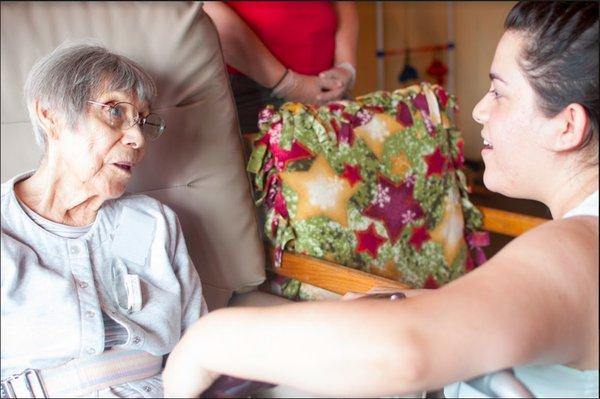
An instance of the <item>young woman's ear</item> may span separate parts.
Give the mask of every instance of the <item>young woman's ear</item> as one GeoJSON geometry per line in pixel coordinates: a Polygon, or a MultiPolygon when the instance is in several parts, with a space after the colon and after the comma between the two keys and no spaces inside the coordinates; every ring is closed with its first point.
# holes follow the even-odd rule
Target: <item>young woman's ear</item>
{"type": "Polygon", "coordinates": [[[52,139],[56,139],[58,130],[57,127],[57,121],[53,113],[49,109],[45,108],[41,105],[39,100],[34,100],[34,109],[39,120],[47,135],[49,140],[52,139]]]}
{"type": "Polygon", "coordinates": [[[571,103],[556,116],[558,125],[558,128],[553,140],[552,146],[555,151],[567,151],[576,149],[584,143],[589,133],[589,118],[583,106],[577,103],[571,103]]]}

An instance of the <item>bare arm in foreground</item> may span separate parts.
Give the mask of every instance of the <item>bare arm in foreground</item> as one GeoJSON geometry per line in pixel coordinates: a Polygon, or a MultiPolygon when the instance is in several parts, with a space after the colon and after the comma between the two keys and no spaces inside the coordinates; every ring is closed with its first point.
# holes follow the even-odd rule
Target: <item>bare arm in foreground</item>
{"type": "Polygon", "coordinates": [[[597,218],[580,217],[546,223],[514,240],[488,262],[469,274],[437,290],[398,301],[370,300],[303,303],[263,308],[230,308],[212,312],[191,327],[170,356],[163,376],[166,396],[194,396],[206,389],[218,373],[298,387],[319,394],[345,396],[381,396],[433,389],[491,371],[525,363],[561,363],[584,369],[598,367],[598,223],[597,218]]]}

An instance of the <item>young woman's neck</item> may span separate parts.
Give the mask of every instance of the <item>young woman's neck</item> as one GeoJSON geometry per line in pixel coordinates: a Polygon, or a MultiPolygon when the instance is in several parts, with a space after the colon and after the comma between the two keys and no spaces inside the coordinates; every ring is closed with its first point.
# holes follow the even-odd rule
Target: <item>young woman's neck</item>
{"type": "Polygon", "coordinates": [[[569,211],[578,205],[589,196],[598,190],[598,186],[599,170],[598,165],[581,168],[570,168],[563,169],[565,172],[552,178],[552,184],[547,192],[545,192],[543,201],[550,209],[553,219],[560,219],[569,211]]]}

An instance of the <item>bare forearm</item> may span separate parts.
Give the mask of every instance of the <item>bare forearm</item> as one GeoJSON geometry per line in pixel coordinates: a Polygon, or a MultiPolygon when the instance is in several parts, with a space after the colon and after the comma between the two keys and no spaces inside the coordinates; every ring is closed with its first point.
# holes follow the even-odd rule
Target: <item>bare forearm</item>
{"type": "Polygon", "coordinates": [[[265,46],[258,37],[238,15],[226,5],[219,1],[204,2],[204,9],[214,22],[222,44],[225,61],[232,66],[265,87],[273,87],[285,72],[285,66],[279,62],[265,46]]]}
{"type": "Polygon", "coordinates": [[[391,317],[398,317],[398,308],[392,311],[391,302],[369,300],[362,303],[345,303],[341,302],[293,304],[282,307],[242,309],[232,308],[217,311],[208,315],[188,332],[180,344],[186,352],[195,351],[192,355],[202,368],[243,378],[254,379],[293,386],[320,394],[337,395],[381,395],[412,392],[417,389],[414,383],[418,368],[409,327],[397,330],[391,317]],[[380,308],[378,312],[373,312],[373,306],[380,308]]]}
{"type": "Polygon", "coordinates": [[[354,67],[356,67],[357,50],[357,45],[359,26],[358,14],[354,2],[335,2],[338,23],[338,27],[336,32],[335,41],[336,45],[335,50],[335,63],[338,64],[344,62],[348,62],[354,67]]]}

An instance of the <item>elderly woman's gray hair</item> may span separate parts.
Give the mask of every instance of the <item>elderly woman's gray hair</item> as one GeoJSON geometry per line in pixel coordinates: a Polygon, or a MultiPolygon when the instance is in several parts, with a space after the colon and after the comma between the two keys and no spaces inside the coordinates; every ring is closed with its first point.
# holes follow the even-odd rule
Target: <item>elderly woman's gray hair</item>
{"type": "Polygon", "coordinates": [[[105,91],[119,91],[135,94],[139,100],[149,103],[153,101],[156,95],[156,87],[154,81],[138,64],[123,56],[113,53],[101,46],[83,43],[65,43],[40,60],[32,67],[25,84],[25,97],[36,140],[45,153],[47,142],[46,133],[35,111],[34,100],[38,100],[42,107],[62,114],[70,128],[74,128],[81,117],[85,115],[86,102],[105,91]]]}

